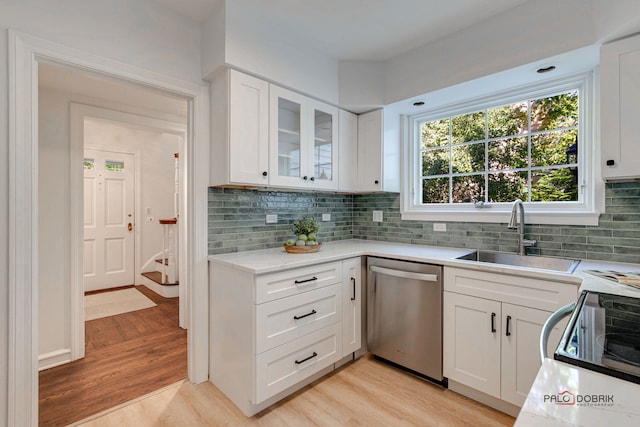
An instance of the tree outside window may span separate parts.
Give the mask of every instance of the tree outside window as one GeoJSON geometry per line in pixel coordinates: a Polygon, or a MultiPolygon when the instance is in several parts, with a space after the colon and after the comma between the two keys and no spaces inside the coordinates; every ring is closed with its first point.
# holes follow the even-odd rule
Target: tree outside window
{"type": "Polygon", "coordinates": [[[579,90],[572,90],[561,93],[489,108],[482,110],[420,123],[421,195],[421,204],[450,204],[482,202],[510,202],[518,198],[530,202],[574,202],[579,200],[578,181],[578,126],[579,90]]]}

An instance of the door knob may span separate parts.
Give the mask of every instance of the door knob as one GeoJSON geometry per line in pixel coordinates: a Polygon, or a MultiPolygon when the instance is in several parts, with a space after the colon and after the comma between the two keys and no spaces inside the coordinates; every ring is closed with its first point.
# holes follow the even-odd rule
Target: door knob
{"type": "Polygon", "coordinates": [[[128,223],[127,227],[128,231],[132,231],[133,227],[132,223],[128,223]]]}

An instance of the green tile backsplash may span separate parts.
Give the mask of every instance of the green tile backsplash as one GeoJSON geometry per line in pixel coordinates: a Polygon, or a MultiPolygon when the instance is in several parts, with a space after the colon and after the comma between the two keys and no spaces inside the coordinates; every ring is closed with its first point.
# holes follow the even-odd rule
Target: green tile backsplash
{"type": "Polygon", "coordinates": [[[208,244],[209,254],[217,254],[278,247],[287,239],[293,236],[291,230],[293,222],[304,217],[314,216],[320,223],[323,213],[331,213],[331,221],[321,223],[318,240],[322,242],[337,240],[352,239],[353,196],[341,194],[298,192],[249,190],[221,188],[209,188],[208,197],[208,244]],[[278,224],[266,224],[266,214],[278,214],[278,224]]]}
{"type": "MultiPolygon", "coordinates": [[[[352,195],[318,193],[265,191],[209,188],[209,253],[214,254],[277,247],[290,235],[291,222],[303,216],[314,215],[319,221],[322,213],[332,213],[331,221],[322,223],[320,241],[340,240],[353,238],[429,245],[517,252],[517,231],[506,228],[506,224],[447,222],[447,232],[433,232],[433,222],[419,221],[400,221],[399,194],[391,193],[352,195]],[[379,224],[372,221],[372,210],[383,210],[385,220],[379,224]],[[266,213],[278,213],[279,224],[265,224],[266,213]]],[[[605,197],[606,211],[601,216],[599,226],[574,226],[526,225],[526,237],[538,240],[537,248],[529,249],[530,253],[585,259],[640,263],[640,182],[607,183],[605,197]]]]}

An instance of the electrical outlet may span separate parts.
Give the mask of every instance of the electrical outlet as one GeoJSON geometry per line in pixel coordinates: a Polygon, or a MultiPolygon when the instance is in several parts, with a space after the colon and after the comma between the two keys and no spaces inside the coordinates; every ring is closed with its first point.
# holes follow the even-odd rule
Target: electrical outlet
{"type": "Polygon", "coordinates": [[[331,214],[329,213],[325,213],[327,214],[322,214],[322,221],[327,222],[327,221],[331,221],[331,214]]]}
{"type": "Polygon", "coordinates": [[[433,231],[438,232],[446,232],[447,229],[446,224],[447,223],[434,223],[433,226],[433,231]]]}
{"type": "Polygon", "coordinates": [[[278,215],[276,214],[267,214],[266,217],[266,222],[267,224],[271,224],[278,223],[278,215]]]}
{"type": "Polygon", "coordinates": [[[377,211],[373,211],[373,221],[376,222],[382,222],[383,220],[383,211],[375,210],[377,211]]]}

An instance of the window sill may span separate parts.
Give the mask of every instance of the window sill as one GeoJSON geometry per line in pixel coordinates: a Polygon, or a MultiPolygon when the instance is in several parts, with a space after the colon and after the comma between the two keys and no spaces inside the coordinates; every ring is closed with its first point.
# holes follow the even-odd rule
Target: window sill
{"type": "MultiPolygon", "coordinates": [[[[506,210],[493,208],[483,209],[470,208],[469,211],[454,210],[422,211],[401,211],[401,220],[410,220],[444,222],[498,223],[508,223],[511,215],[511,209],[506,210]]],[[[526,224],[532,224],[555,225],[581,225],[598,226],[600,212],[538,212],[530,210],[526,212],[526,224]]]]}

